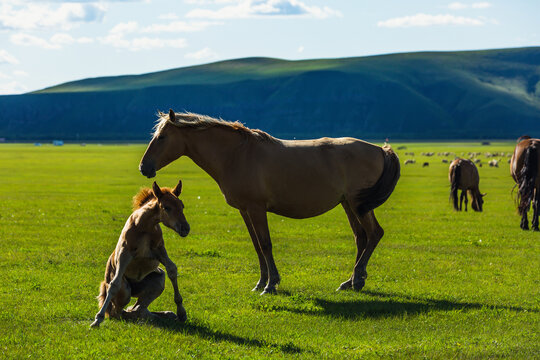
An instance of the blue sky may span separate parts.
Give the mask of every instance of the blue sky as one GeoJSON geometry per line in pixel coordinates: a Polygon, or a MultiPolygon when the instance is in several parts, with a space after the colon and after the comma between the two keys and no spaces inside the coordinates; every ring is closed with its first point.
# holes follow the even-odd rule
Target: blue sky
{"type": "Polygon", "coordinates": [[[228,59],[253,56],[264,56],[288,59],[331,58],[426,50],[462,50],[533,46],[540,46],[540,0],[446,1],[430,0],[202,0],[0,0],[0,94],[14,94],[35,90],[68,81],[91,77],[126,74],[138,74],[228,59]]]}

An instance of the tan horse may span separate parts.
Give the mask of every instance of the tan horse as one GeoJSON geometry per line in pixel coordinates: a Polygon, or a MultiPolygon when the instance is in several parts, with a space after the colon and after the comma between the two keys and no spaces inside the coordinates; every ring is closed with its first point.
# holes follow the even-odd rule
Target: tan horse
{"type": "Polygon", "coordinates": [[[399,159],[389,146],[383,148],[363,141],[351,138],[323,138],[315,140],[290,141],[277,139],[262,131],[249,129],[237,122],[229,122],[191,113],[175,114],[171,109],[169,114],[162,114],[156,127],[154,135],[142,159],[139,167],[142,174],[152,178],[157,171],[183,155],[188,156],[217,182],[229,205],[239,210],[246,225],[259,259],[260,279],[253,290],[264,289],[263,294],[275,292],[280,279],[272,254],[272,247],[267,220],[267,211],[291,218],[306,218],[320,215],[341,204],[344,208],[354,233],[357,246],[357,254],[353,275],[338,289],[362,289],[367,276],[366,267],[369,259],[384,232],[374,216],[373,209],[385,202],[392,192],[400,176],[399,159]]]}
{"type": "Polygon", "coordinates": [[[105,279],[101,284],[98,298],[100,309],[90,327],[98,327],[106,315],[127,319],[165,317],[185,321],[186,315],[177,283],[177,267],[167,255],[159,222],[176,231],[180,236],[184,237],[188,235],[190,228],[183,213],[184,204],[178,198],[181,192],[181,180],[173,191],[167,188],[160,188],[154,181],[152,189],[144,188],[135,196],[133,201],[134,211],[128,219],[123,229],[114,252],[110,256],[107,263],[105,274],[105,279]],[[163,292],[165,283],[165,272],[159,267],[160,263],[164,265],[174,289],[174,300],[177,306],[177,315],[171,312],[150,312],[147,307],[163,292]],[[127,311],[122,310],[130,301],[132,296],[138,298],[133,307],[127,311]]]}
{"type": "Polygon", "coordinates": [[[540,176],[538,176],[538,170],[540,167],[540,158],[538,155],[538,148],[540,148],[540,139],[535,139],[525,136],[519,139],[511,159],[510,167],[512,176],[518,187],[518,211],[522,217],[520,227],[524,230],[529,230],[528,224],[527,213],[532,202],[533,210],[533,217],[531,223],[533,230],[539,231],[539,223],[540,187],[540,176]]]}
{"type": "Polygon", "coordinates": [[[453,203],[454,209],[458,211],[462,210],[463,199],[465,202],[465,211],[467,211],[468,198],[466,193],[470,194],[472,199],[471,206],[473,210],[481,212],[483,209],[483,197],[486,194],[482,194],[479,189],[479,174],[476,165],[470,160],[457,158],[449,165],[449,180],[451,184],[450,198],[453,203]],[[458,190],[461,190],[459,205],[458,208],[458,190]]]}

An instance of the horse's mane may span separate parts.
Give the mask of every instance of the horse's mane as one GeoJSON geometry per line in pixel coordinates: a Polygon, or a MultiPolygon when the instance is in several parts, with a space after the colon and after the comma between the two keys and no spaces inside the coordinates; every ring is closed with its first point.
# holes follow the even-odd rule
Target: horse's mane
{"type": "MultiPolygon", "coordinates": [[[[134,211],[142,207],[149,202],[155,199],[157,199],[156,198],[151,188],[141,188],[139,192],[133,197],[133,211],[134,211]]],[[[171,189],[167,187],[163,187],[161,188],[162,192],[172,192],[172,189],[171,189]]]]}
{"type": "Polygon", "coordinates": [[[154,128],[154,135],[160,132],[167,123],[170,123],[178,127],[183,128],[206,129],[212,127],[221,127],[230,129],[241,132],[242,134],[250,136],[256,139],[274,142],[279,141],[269,134],[259,129],[251,129],[243,125],[241,122],[237,121],[232,122],[221,119],[217,119],[209,116],[189,112],[175,113],[175,120],[170,120],[169,115],[160,111],[158,113],[158,119],[154,128]]]}
{"type": "Polygon", "coordinates": [[[148,188],[141,188],[139,192],[133,197],[133,210],[136,210],[140,208],[147,203],[155,198],[154,193],[153,195],[152,189],[148,188]]]}

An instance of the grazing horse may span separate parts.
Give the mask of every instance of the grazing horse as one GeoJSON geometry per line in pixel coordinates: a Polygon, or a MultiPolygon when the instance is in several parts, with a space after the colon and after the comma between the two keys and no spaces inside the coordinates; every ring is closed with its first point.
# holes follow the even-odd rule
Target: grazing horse
{"type": "Polygon", "coordinates": [[[180,236],[184,237],[188,235],[190,228],[183,213],[184,204],[178,198],[181,192],[182,185],[181,180],[174,189],[160,188],[154,181],[152,189],[144,188],[134,197],[133,202],[134,211],[128,219],[123,229],[115,249],[108,259],[105,274],[105,280],[101,283],[98,298],[100,309],[90,327],[98,327],[106,315],[117,318],[132,319],[142,318],[147,319],[158,317],[175,318],[180,321],[186,321],[186,314],[178,288],[177,281],[177,267],[167,255],[159,222],[177,232],[180,236]],[[159,267],[160,263],[164,265],[174,290],[174,300],[177,306],[177,315],[171,312],[150,312],[147,307],[163,292],[165,283],[165,272],[159,267]],[[135,304],[127,311],[122,310],[130,301],[132,296],[138,298],[135,304]]]}
{"type": "Polygon", "coordinates": [[[262,294],[275,293],[280,278],[272,253],[272,247],[267,220],[267,212],[298,219],[312,217],[325,213],[339,204],[343,206],[354,234],[357,247],[357,253],[353,275],[338,288],[359,290],[364,286],[367,275],[366,268],[369,259],[384,232],[376,220],[373,209],[384,203],[393,191],[400,175],[400,166],[398,157],[389,146],[382,147],[352,138],[324,138],[313,140],[279,140],[260,130],[252,130],[237,122],[231,122],[191,113],[174,113],[171,109],[169,114],[161,113],[152,139],[140,163],[140,172],[147,177],[154,177],[157,171],[183,155],[190,158],[217,182],[228,204],[240,211],[258,256],[261,277],[253,290],[264,290],[262,294]]]}
{"type": "Polygon", "coordinates": [[[512,156],[510,164],[511,174],[518,187],[518,209],[519,213],[522,217],[520,227],[524,230],[529,230],[528,224],[527,213],[532,202],[533,210],[533,217],[531,223],[533,230],[539,231],[539,222],[538,218],[539,214],[540,196],[540,178],[538,175],[538,170],[540,166],[540,158],[538,155],[538,150],[540,147],[540,139],[534,139],[527,136],[524,136],[519,139],[512,156]]]}
{"type": "Polygon", "coordinates": [[[481,212],[483,209],[483,197],[487,194],[482,194],[479,189],[479,173],[473,161],[466,159],[457,158],[449,165],[449,180],[451,184],[450,198],[456,211],[461,211],[462,209],[463,200],[465,200],[465,211],[467,211],[467,207],[468,201],[467,192],[470,194],[472,199],[471,206],[473,210],[481,212]],[[458,206],[458,190],[461,189],[460,201],[458,206]]]}

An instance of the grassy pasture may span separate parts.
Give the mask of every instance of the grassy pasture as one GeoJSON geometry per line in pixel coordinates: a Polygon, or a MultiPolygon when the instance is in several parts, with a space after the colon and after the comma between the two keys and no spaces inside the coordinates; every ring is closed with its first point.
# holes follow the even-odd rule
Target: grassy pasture
{"type": "MultiPolygon", "coordinates": [[[[262,297],[250,291],[258,279],[258,260],[239,213],[225,203],[217,185],[187,158],[179,160],[159,173],[156,179],[161,186],[171,186],[183,178],[185,212],[193,230],[184,240],[168,229],[163,230],[169,254],[179,267],[179,283],[189,318],[188,323],[132,323],[106,320],[97,331],[88,328],[97,310],[96,295],[108,257],[131,210],[131,198],[140,187],[152,184],[136,170],[145,145],[120,146],[66,145],[62,147],[0,144],[0,358],[182,359],[187,358],[400,358],[540,358],[539,320],[540,234],[521,231],[511,193],[513,184],[505,157],[498,168],[480,167],[481,191],[487,192],[483,213],[454,213],[448,200],[447,166],[440,156],[423,157],[420,152],[512,152],[513,142],[481,146],[476,143],[408,143],[398,152],[403,165],[405,151],[415,153],[416,164],[402,167],[402,176],[392,197],[375,212],[386,233],[370,260],[367,283],[362,293],[334,291],[350,275],[356,250],[343,209],[337,208],[318,218],[295,220],[269,215],[276,262],[282,277],[278,295],[262,297]]],[[[150,308],[156,310],[174,310],[172,288],[168,282],[164,293],[150,308]]]]}

